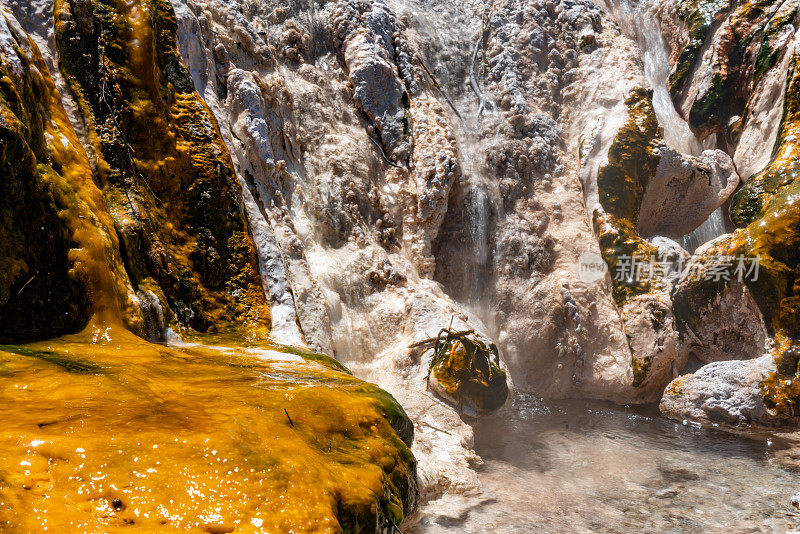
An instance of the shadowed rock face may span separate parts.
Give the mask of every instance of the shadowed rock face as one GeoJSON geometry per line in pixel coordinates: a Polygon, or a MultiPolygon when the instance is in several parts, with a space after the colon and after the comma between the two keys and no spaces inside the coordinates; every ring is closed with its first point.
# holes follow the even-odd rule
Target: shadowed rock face
{"type": "Polygon", "coordinates": [[[0,340],[27,340],[50,337],[80,330],[90,318],[91,307],[86,290],[86,280],[71,274],[70,249],[81,247],[72,235],[75,227],[58,212],[80,209],[75,194],[76,188],[63,166],[66,162],[48,145],[47,136],[58,135],[58,127],[52,123],[62,117],[52,107],[54,89],[41,59],[28,41],[28,35],[0,12],[0,37],[3,43],[3,54],[0,60],[0,75],[3,79],[0,89],[0,199],[0,340]]]}

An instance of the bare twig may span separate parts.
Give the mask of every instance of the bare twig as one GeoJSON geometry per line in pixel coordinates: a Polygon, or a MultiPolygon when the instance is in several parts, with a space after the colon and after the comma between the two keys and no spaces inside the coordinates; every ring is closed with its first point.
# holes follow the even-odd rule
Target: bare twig
{"type": "Polygon", "coordinates": [[[378,142],[368,135],[368,137],[373,144],[377,147],[381,154],[384,160],[391,166],[397,168],[403,168],[402,166],[395,163],[390,160],[387,156],[382,147],[378,142]]]}
{"type": "Polygon", "coordinates": [[[390,523],[394,530],[395,531],[400,534],[403,534],[401,530],[399,528],[390,518],[386,517],[386,520],[390,523]]]}
{"type": "Polygon", "coordinates": [[[430,428],[448,435],[452,435],[451,433],[443,429],[439,428],[424,421],[420,421],[419,423],[420,425],[424,425],[430,428]]]}
{"type": "Polygon", "coordinates": [[[462,116],[456,108],[454,104],[448,96],[444,91],[438,82],[432,74],[419,57],[415,57],[415,58],[426,74],[427,74],[435,88],[439,91],[450,107],[462,122],[464,120],[462,116]]]}
{"type": "Polygon", "coordinates": [[[288,413],[288,412],[284,407],[284,411],[286,415],[291,427],[293,427],[295,426],[291,418],[288,413]]]}
{"type": "MultiPolygon", "coordinates": [[[[422,346],[428,344],[433,343],[437,341],[438,337],[434,337],[428,339],[422,340],[413,344],[408,347],[410,348],[414,348],[422,346]]],[[[451,337],[459,337],[468,335],[474,333],[474,328],[469,330],[461,331],[451,333],[451,337]]]]}
{"type": "Polygon", "coordinates": [[[36,271],[33,276],[30,277],[25,284],[21,287],[16,296],[19,296],[22,292],[34,279],[39,273],[39,271],[36,271]]]}

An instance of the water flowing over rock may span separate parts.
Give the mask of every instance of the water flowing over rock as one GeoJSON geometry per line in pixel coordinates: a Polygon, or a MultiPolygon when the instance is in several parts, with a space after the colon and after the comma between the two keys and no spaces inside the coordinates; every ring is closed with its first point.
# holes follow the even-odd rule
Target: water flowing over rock
{"type": "MultiPolygon", "coordinates": [[[[108,395],[130,395],[134,406],[149,406],[146,396],[106,382],[148,366],[108,360],[114,338],[152,364],[141,384],[161,385],[157,374],[178,358],[205,377],[207,361],[247,405],[244,427],[225,419],[224,446],[231,450],[265,438],[272,427],[254,430],[258,402],[270,405],[268,419],[297,444],[323,474],[326,501],[283,522],[275,509],[258,518],[264,526],[392,532],[422,503],[480,492],[474,418],[493,413],[504,418],[516,393],[559,399],[593,399],[625,404],[656,403],[667,417],[738,427],[796,424],[800,400],[800,193],[798,189],[800,57],[797,1],[592,0],[316,0],[304,3],[275,0],[0,0],[0,344],[0,380],[7,364],[31,375],[56,364],[55,379],[76,388],[97,381],[108,395]],[[313,409],[344,413],[344,422],[327,427],[313,409]],[[279,405],[308,393],[295,412],[279,405]],[[376,455],[344,450],[369,442],[376,455]],[[288,370],[281,361],[288,352],[297,357],[288,370]],[[316,431],[303,433],[300,417],[316,431]]],[[[188,393],[236,416],[230,404],[202,390],[199,377],[188,393]]],[[[201,526],[222,531],[249,514],[231,505],[230,516],[201,526]]],[[[268,461],[295,462],[286,451],[268,461]]]]}

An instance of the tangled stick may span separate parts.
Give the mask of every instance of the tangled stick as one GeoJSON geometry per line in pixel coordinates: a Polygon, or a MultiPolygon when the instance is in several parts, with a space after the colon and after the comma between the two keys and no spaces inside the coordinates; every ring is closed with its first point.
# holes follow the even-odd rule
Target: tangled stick
{"type": "Polygon", "coordinates": [[[480,118],[485,110],[490,110],[494,107],[484,96],[480,88],[475,72],[475,68],[480,50],[482,45],[486,39],[488,32],[488,22],[491,17],[491,11],[486,11],[481,32],[476,42],[472,58],[472,62],[470,68],[470,84],[479,101],[479,116],[480,118]]]}

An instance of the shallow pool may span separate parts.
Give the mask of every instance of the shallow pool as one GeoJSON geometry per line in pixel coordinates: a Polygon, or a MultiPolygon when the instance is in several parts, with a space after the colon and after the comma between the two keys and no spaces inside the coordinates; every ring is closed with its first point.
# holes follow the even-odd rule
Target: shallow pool
{"type": "Polygon", "coordinates": [[[448,495],[423,507],[421,518],[412,533],[470,532],[785,532],[800,528],[800,512],[793,507],[789,498],[800,489],[800,474],[779,465],[775,458],[779,448],[772,440],[746,438],[712,429],[702,429],[661,418],[654,408],[625,408],[586,402],[548,403],[529,396],[517,396],[510,410],[475,423],[476,449],[486,463],[479,469],[484,492],[477,495],[448,495]]]}

